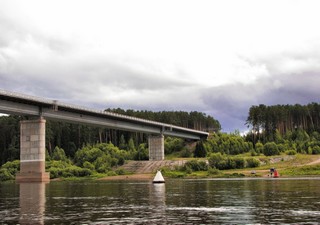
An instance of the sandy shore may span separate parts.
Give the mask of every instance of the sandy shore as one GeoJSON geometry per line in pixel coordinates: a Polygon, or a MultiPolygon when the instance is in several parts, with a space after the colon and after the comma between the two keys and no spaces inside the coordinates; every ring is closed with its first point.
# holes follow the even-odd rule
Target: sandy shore
{"type": "Polygon", "coordinates": [[[130,175],[124,175],[114,176],[110,176],[98,179],[101,180],[151,180],[149,181],[153,180],[153,179],[155,175],[153,174],[134,174],[130,175]]]}

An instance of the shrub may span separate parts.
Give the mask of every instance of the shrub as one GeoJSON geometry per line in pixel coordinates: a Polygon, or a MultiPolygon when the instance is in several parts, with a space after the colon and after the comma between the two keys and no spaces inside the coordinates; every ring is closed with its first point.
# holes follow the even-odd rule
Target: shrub
{"type": "Polygon", "coordinates": [[[208,166],[206,162],[204,161],[195,160],[191,160],[191,161],[186,162],[184,166],[185,169],[189,168],[193,171],[206,171],[208,170],[208,166]]]}
{"type": "Polygon", "coordinates": [[[208,174],[211,175],[217,175],[221,174],[221,171],[219,169],[213,168],[209,168],[208,170],[208,174]]]}
{"type": "Polygon", "coordinates": [[[208,160],[209,162],[209,166],[213,168],[218,168],[220,163],[225,159],[225,155],[224,157],[220,152],[216,153],[211,154],[208,160]]]}
{"type": "Polygon", "coordinates": [[[66,161],[67,159],[65,152],[62,148],[56,147],[55,148],[52,155],[52,159],[55,160],[59,160],[66,161]]]}
{"type": "Polygon", "coordinates": [[[207,151],[205,147],[205,146],[202,141],[201,141],[197,143],[196,146],[194,153],[194,157],[199,158],[206,157],[207,153],[207,151]]]}
{"type": "Polygon", "coordinates": [[[261,142],[257,142],[259,143],[256,143],[255,148],[256,153],[258,154],[263,152],[263,148],[264,148],[263,144],[261,142]]]}
{"type": "MultiPolygon", "coordinates": [[[[50,172],[50,177],[51,179],[61,177],[81,177],[88,176],[92,175],[92,171],[88,168],[81,168],[77,166],[72,165],[66,162],[60,161],[51,161],[47,164],[49,164],[48,172],[50,172]]],[[[89,163],[88,162],[83,164],[87,165],[86,166],[90,167],[89,163]]]]}
{"type": "Polygon", "coordinates": [[[295,155],[298,153],[294,150],[289,150],[285,152],[287,155],[295,155]]]}
{"type": "Polygon", "coordinates": [[[4,163],[6,164],[3,164],[1,168],[7,169],[9,173],[13,175],[14,177],[16,174],[20,169],[20,161],[18,160],[13,160],[15,161],[11,161],[4,163]]]}
{"type": "Polygon", "coordinates": [[[109,171],[107,174],[107,176],[117,176],[118,174],[114,171],[109,171]]]}
{"type": "Polygon", "coordinates": [[[257,156],[258,154],[259,153],[255,152],[256,151],[252,149],[250,152],[251,156],[257,156]]]}
{"type": "Polygon", "coordinates": [[[189,149],[185,147],[181,150],[180,155],[180,156],[184,158],[188,158],[191,157],[192,153],[193,152],[189,149]]]}
{"type": "Polygon", "coordinates": [[[258,159],[254,158],[248,158],[247,160],[246,158],[247,167],[250,168],[259,167],[260,165],[260,161],[258,159]]]}
{"type": "Polygon", "coordinates": [[[0,171],[0,181],[12,180],[16,177],[15,176],[11,174],[8,170],[9,169],[3,168],[1,168],[0,171]]]}
{"type": "Polygon", "coordinates": [[[245,168],[246,164],[246,160],[243,158],[237,157],[233,160],[235,160],[236,167],[234,167],[238,169],[245,168]]]}
{"type": "Polygon", "coordinates": [[[228,157],[227,160],[227,164],[225,168],[226,169],[235,169],[236,167],[236,162],[234,158],[228,157]]]}
{"type": "Polygon", "coordinates": [[[275,142],[269,142],[265,144],[263,148],[263,154],[267,156],[278,155],[279,155],[279,151],[277,145],[276,146],[275,142]]]}
{"type": "Polygon", "coordinates": [[[314,146],[312,150],[312,154],[320,154],[320,146],[314,146]]]}
{"type": "Polygon", "coordinates": [[[87,161],[83,163],[83,168],[86,168],[90,170],[95,170],[95,166],[89,162],[87,162],[87,161]]]}
{"type": "Polygon", "coordinates": [[[125,171],[122,169],[118,169],[114,172],[118,175],[125,175],[125,171]]]}

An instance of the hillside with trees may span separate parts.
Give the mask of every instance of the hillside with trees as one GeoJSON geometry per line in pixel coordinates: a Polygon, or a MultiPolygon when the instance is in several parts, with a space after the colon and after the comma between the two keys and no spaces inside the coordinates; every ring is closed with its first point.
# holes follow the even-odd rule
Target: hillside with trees
{"type": "MultiPolygon", "coordinates": [[[[204,170],[211,174],[219,174],[218,170],[249,168],[258,167],[262,162],[267,164],[268,156],[282,155],[281,157],[288,155],[311,155],[320,154],[320,108],[318,103],[312,103],[304,106],[300,105],[253,106],[249,109],[247,123],[250,132],[242,137],[238,131],[228,134],[220,132],[221,127],[219,122],[212,117],[200,112],[162,112],[140,111],[117,109],[108,109],[107,111],[118,113],[130,116],[162,122],[210,132],[209,139],[192,144],[182,139],[171,137],[165,137],[165,156],[171,158],[201,158],[202,161],[192,160],[180,169],[185,173],[204,170]],[[203,159],[208,159],[208,165],[203,164],[203,159]]],[[[46,124],[46,170],[50,172],[51,178],[79,176],[102,176],[120,174],[124,175],[125,171],[116,169],[128,160],[148,160],[147,135],[139,132],[130,132],[79,125],[53,121],[48,120],[46,124]]],[[[0,121],[0,180],[13,179],[16,172],[19,168],[19,154],[20,136],[19,121],[24,118],[16,116],[1,116],[0,121]]]]}
{"type": "MultiPolygon", "coordinates": [[[[49,155],[53,154],[56,147],[62,148],[68,158],[74,158],[77,151],[88,144],[91,145],[98,143],[111,143],[118,147],[129,151],[141,149],[148,141],[146,134],[137,132],[130,132],[104,128],[106,129],[82,125],[47,120],[46,125],[46,145],[49,155]]],[[[107,111],[121,114],[175,125],[205,131],[219,131],[221,127],[220,123],[212,117],[203,113],[198,112],[168,111],[157,112],[147,111],[124,110],[119,108],[117,109],[107,109],[107,111]]],[[[19,122],[22,118],[15,116],[2,116],[0,119],[0,165],[12,160],[19,159],[20,137],[20,131],[19,122]]],[[[175,139],[168,139],[166,143],[167,148],[166,153],[171,153],[184,144],[180,141],[175,141],[175,139]],[[167,144],[171,142],[178,144],[167,144]]],[[[147,158],[145,154],[141,154],[133,157],[141,160],[147,158]]]]}

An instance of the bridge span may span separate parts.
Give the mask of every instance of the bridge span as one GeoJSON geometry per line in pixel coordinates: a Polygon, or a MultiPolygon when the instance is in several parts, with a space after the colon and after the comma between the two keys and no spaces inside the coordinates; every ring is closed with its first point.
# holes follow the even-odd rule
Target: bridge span
{"type": "Polygon", "coordinates": [[[62,103],[56,100],[46,99],[3,90],[0,89],[0,113],[27,116],[29,119],[20,122],[20,172],[17,176],[17,181],[38,181],[49,180],[49,174],[45,172],[45,125],[46,119],[49,119],[96,126],[136,132],[141,132],[149,134],[148,142],[149,146],[149,160],[164,160],[164,135],[177,137],[194,140],[206,139],[210,135],[206,132],[190,129],[169,124],[122,115],[104,111],[100,111],[74,105],[62,103]]]}

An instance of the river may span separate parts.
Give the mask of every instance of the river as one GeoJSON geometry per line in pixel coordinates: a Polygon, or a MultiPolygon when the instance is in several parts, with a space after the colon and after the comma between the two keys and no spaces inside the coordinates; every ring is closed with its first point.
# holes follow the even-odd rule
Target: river
{"type": "Polygon", "coordinates": [[[290,223],[317,224],[320,220],[320,178],[268,179],[202,179],[198,180],[168,179],[165,184],[153,184],[147,181],[93,181],[73,182],[27,183],[19,184],[11,183],[0,183],[0,217],[2,224],[134,224],[269,224],[290,223]]]}

